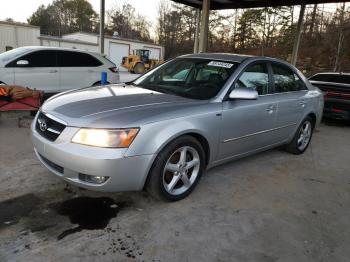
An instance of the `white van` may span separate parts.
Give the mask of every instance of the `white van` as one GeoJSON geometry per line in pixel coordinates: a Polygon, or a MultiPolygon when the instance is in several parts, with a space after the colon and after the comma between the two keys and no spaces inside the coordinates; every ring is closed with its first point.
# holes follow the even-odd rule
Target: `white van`
{"type": "Polygon", "coordinates": [[[0,84],[17,85],[28,87],[34,89],[41,90],[47,93],[55,93],[77,88],[93,86],[101,84],[101,72],[107,72],[107,83],[120,83],[118,69],[115,64],[100,54],[80,50],[48,47],[34,46],[17,48],[0,54],[0,84]]]}

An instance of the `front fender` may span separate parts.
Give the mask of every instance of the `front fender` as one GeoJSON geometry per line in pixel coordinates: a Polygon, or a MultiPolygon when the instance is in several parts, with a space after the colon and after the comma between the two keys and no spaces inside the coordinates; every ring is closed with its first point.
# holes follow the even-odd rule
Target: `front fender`
{"type": "Polygon", "coordinates": [[[221,116],[217,116],[215,112],[195,116],[173,119],[149,124],[142,126],[139,133],[126,153],[126,157],[138,155],[154,154],[158,154],[165,146],[178,137],[185,134],[194,133],[200,135],[206,139],[209,145],[210,155],[209,163],[215,159],[218,153],[218,147],[220,139],[220,132],[221,116]]]}

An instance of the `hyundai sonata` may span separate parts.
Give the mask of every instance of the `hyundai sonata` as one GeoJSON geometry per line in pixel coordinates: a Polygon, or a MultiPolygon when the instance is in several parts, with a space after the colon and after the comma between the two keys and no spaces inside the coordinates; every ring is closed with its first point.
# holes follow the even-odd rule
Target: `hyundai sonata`
{"type": "Polygon", "coordinates": [[[304,153],[310,143],[313,131],[321,119],[323,107],[323,94],[314,86],[294,67],[285,62],[272,58],[213,53],[187,55],[171,60],[148,72],[132,82],[123,84],[85,88],[56,95],[48,100],[37,114],[32,126],[32,135],[36,156],[50,171],[66,181],[83,188],[102,191],[132,191],[145,189],[156,197],[174,201],[186,197],[196,186],[204,170],[219,164],[279,146],[284,145],[287,151],[296,154],[304,153]]]}

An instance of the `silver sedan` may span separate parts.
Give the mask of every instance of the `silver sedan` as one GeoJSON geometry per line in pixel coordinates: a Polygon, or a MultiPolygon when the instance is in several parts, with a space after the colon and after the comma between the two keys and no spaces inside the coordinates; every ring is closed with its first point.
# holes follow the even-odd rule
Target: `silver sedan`
{"type": "Polygon", "coordinates": [[[171,60],[148,72],[132,82],[116,85],[86,88],[58,94],[47,101],[38,113],[32,125],[32,135],[35,153],[41,162],[53,173],[71,184],[88,189],[108,192],[146,190],[156,197],[173,201],[186,197],[196,186],[204,170],[217,165],[275,147],[284,145],[287,151],[296,154],[304,153],[310,143],[313,130],[321,120],[323,107],[323,97],[321,92],[310,84],[300,71],[286,62],[271,58],[209,53],[187,55],[171,60]]]}

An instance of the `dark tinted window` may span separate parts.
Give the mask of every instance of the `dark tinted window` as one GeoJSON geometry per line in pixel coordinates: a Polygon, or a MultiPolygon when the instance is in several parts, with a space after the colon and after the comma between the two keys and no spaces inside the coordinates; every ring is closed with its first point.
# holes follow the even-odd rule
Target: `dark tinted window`
{"type": "Polygon", "coordinates": [[[310,78],[310,80],[326,82],[342,83],[346,84],[350,84],[350,75],[332,74],[318,74],[310,78]]]}
{"type": "Polygon", "coordinates": [[[237,86],[251,88],[257,91],[259,95],[263,95],[268,93],[269,85],[269,81],[267,65],[265,63],[261,63],[259,64],[255,64],[247,67],[247,68],[244,72],[239,78],[236,84],[237,86]]]}
{"type": "Polygon", "coordinates": [[[274,91],[275,93],[286,92],[295,91],[306,90],[306,87],[304,83],[294,71],[287,67],[282,65],[272,64],[273,75],[274,83],[274,91]]]}
{"type": "Polygon", "coordinates": [[[27,60],[29,64],[24,67],[55,67],[57,66],[56,55],[56,51],[52,50],[43,50],[41,51],[36,51],[25,55],[15,60],[6,66],[9,67],[18,67],[16,63],[20,60],[27,60]]]}
{"type": "Polygon", "coordinates": [[[77,52],[71,51],[58,51],[58,65],[61,67],[94,67],[102,65],[102,63],[94,57],[88,54],[84,53],[77,52]]]}
{"type": "Polygon", "coordinates": [[[136,79],[134,83],[137,86],[157,91],[195,99],[209,99],[215,96],[219,92],[238,65],[237,63],[229,61],[219,61],[207,59],[189,58],[178,58],[164,64],[136,79]]]}

